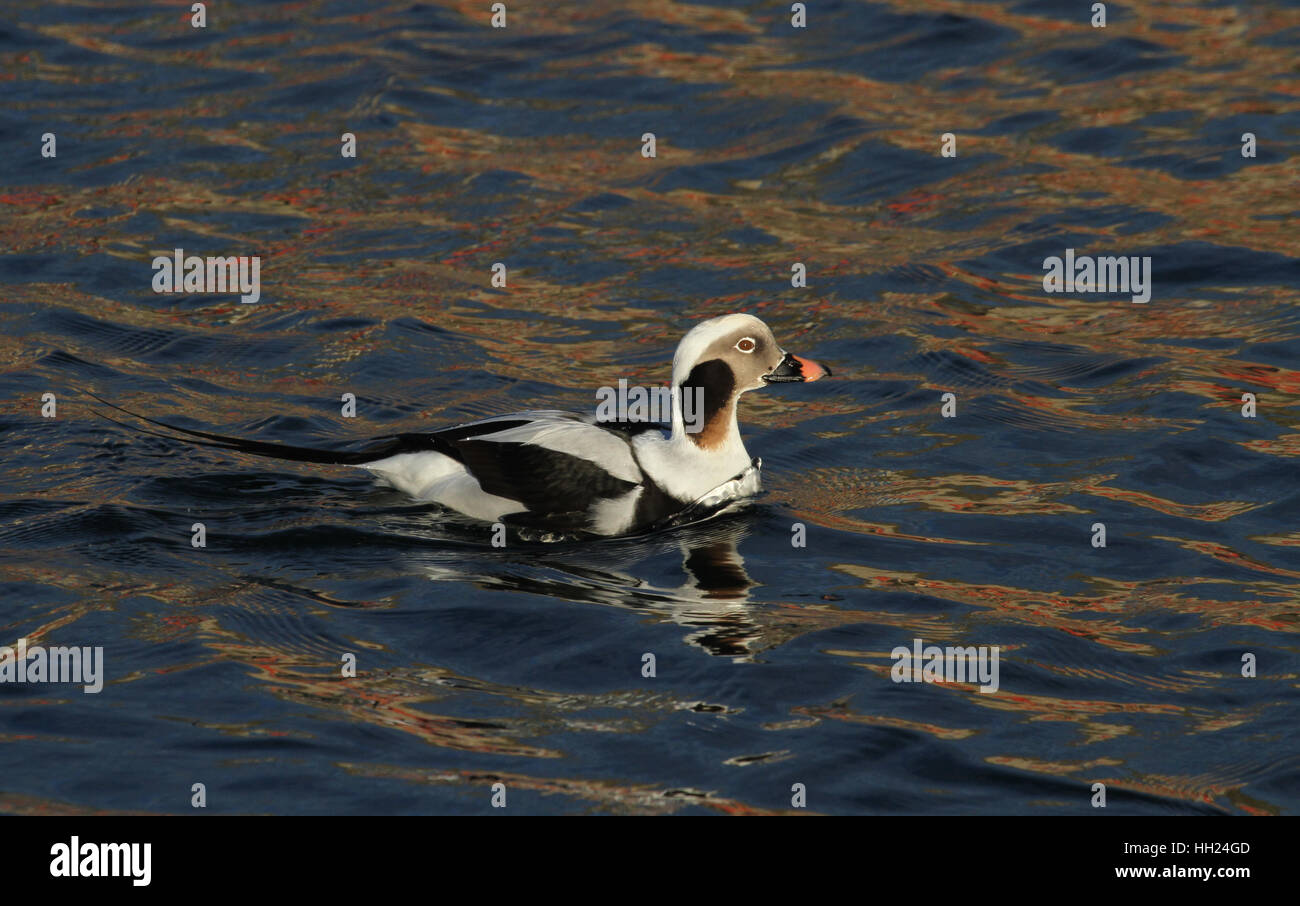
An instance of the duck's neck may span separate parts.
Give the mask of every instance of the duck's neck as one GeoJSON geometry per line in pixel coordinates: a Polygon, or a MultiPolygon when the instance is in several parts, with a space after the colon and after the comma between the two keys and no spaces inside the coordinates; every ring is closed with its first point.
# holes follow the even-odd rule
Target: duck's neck
{"type": "Polygon", "coordinates": [[[748,464],[748,457],[739,433],[736,408],[739,395],[736,391],[734,376],[729,366],[717,359],[696,365],[681,383],[674,385],[673,428],[673,442],[680,447],[685,446],[709,457],[730,464],[748,464]]]}

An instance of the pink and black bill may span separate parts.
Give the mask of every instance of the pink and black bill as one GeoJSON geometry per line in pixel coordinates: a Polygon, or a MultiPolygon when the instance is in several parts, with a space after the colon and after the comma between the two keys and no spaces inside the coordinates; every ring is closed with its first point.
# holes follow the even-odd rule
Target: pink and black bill
{"type": "Polygon", "coordinates": [[[786,353],[779,366],[772,372],[762,377],[768,383],[779,382],[811,382],[831,374],[830,369],[812,360],[786,353]]]}

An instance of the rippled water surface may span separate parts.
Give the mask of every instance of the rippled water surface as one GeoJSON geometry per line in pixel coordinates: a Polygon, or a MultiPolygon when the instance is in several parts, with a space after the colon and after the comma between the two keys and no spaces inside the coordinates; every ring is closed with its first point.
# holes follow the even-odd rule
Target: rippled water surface
{"type": "Polygon", "coordinates": [[[70,685],[0,685],[0,811],[190,811],[191,784],[205,782],[211,812],[488,813],[492,782],[506,782],[512,812],[783,812],[800,782],[810,811],[826,813],[1090,813],[1093,783],[1106,783],[1110,812],[1275,814],[1299,812],[1300,341],[1297,147],[1300,136],[1300,5],[1259,2],[1109,4],[1106,28],[1090,27],[1088,4],[1052,0],[816,2],[799,30],[784,3],[509,3],[508,28],[488,27],[488,3],[217,3],[197,30],[185,5],[10,0],[0,27],[0,444],[0,644],[103,645],[107,683],[97,696],[70,685]],[[191,427],[296,444],[331,444],[525,408],[592,409],[600,385],[665,382],[674,344],[696,319],[741,309],[764,317],[785,347],[832,365],[833,379],[749,393],[741,405],[746,446],[764,461],[765,496],[734,517],[647,538],[505,549],[349,469],[260,461],[148,437],[95,416],[88,393],[191,427]],[[151,292],[151,259],[178,248],[195,255],[261,255],[262,298],[151,292]],[[1000,646],[1000,688],[891,682],[891,650],[918,638],[935,645],[1000,646]],[[1043,260],[1066,252],[1152,257],[1152,298],[1043,291],[1043,260]],[[341,133],[356,134],[357,159],[339,156],[341,133]],[[792,263],[807,265],[808,287],[791,287],[792,263]],[[340,417],[342,394],[356,394],[358,417],[340,417]],[[357,655],[357,677],[339,676],[343,653],[357,655]],[[493,263],[508,265],[508,286],[490,285],[493,263]],[[57,397],[57,418],[40,417],[43,393],[57,397]],[[40,156],[45,132],[57,135],[57,158],[40,156]],[[1258,417],[1242,418],[1242,394],[1256,395],[1258,417]],[[939,155],[941,134],[955,135],[957,157],[939,155]],[[207,548],[191,546],[193,523],[205,523],[207,548]]]}

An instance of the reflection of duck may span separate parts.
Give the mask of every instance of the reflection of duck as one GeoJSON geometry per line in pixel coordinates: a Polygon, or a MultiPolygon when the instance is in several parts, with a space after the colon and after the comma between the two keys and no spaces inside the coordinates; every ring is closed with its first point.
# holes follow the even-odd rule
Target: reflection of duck
{"type": "Polygon", "coordinates": [[[583,603],[599,604],[652,613],[666,620],[695,629],[685,640],[715,655],[744,658],[756,651],[760,631],[751,606],[749,590],[757,585],[746,572],[738,544],[748,532],[750,521],[743,512],[683,527],[678,532],[604,542],[490,551],[479,548],[471,558],[446,552],[424,551],[414,556],[414,566],[435,581],[470,581],[485,589],[519,591],[583,603]],[[655,585],[645,576],[660,571],[663,556],[679,552],[685,581],[676,586],[655,585]],[[612,561],[621,565],[615,570],[608,566],[612,561]]]}
{"type": "Polygon", "coordinates": [[[382,437],[358,452],[340,452],[233,438],[143,419],[193,438],[196,443],[287,460],[359,466],[418,500],[439,504],[477,520],[503,523],[530,531],[542,541],[565,535],[626,535],[679,520],[684,510],[718,507],[758,492],[758,462],[752,464],[739,434],[736,406],[740,394],[772,382],[814,381],[830,372],[816,363],[783,351],[764,322],[748,314],[732,314],[699,323],[680,342],[673,360],[671,435],[666,437],[654,423],[601,423],[569,413],[540,410],[490,418],[431,432],[382,437]],[[691,411],[682,401],[700,401],[700,412],[691,411]]]}
{"type": "Polygon", "coordinates": [[[753,652],[753,647],[759,636],[759,628],[748,613],[749,589],[756,585],[744,569],[744,561],[739,552],[736,535],[707,542],[694,544],[682,543],[683,567],[692,580],[684,588],[691,587],[699,596],[698,601],[711,606],[703,612],[696,607],[680,609],[672,618],[680,624],[703,627],[685,640],[715,655],[747,659],[753,652]]]}

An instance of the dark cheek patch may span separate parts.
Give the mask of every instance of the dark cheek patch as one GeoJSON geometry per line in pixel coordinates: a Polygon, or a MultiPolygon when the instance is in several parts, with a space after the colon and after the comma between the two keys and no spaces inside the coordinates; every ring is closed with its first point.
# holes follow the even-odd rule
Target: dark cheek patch
{"type": "Polygon", "coordinates": [[[683,396],[696,394],[695,388],[703,388],[703,414],[691,413],[704,424],[703,430],[687,434],[699,447],[710,448],[719,445],[725,437],[729,419],[728,414],[734,401],[735,380],[731,368],[721,360],[712,359],[695,366],[682,386],[683,396]]]}

